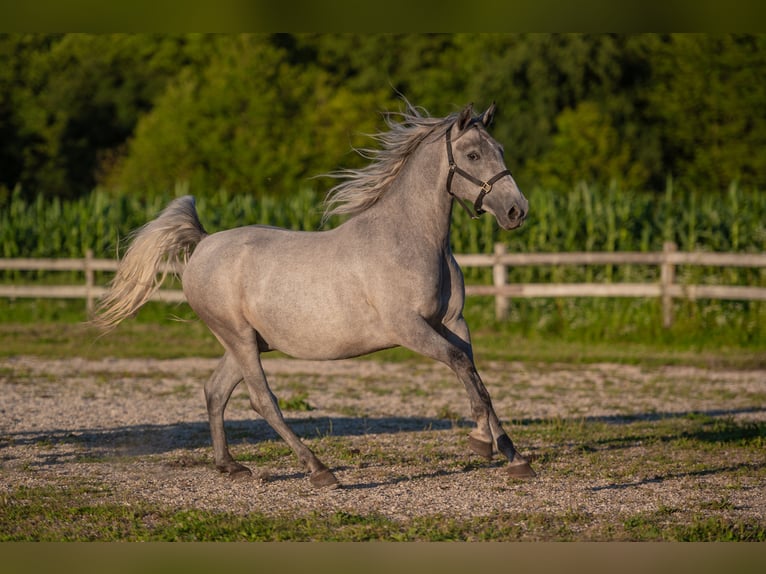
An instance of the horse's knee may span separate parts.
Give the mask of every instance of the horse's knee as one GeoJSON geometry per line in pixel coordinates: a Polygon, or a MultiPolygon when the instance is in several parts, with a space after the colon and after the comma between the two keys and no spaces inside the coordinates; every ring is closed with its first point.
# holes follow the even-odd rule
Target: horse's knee
{"type": "Polygon", "coordinates": [[[474,370],[474,364],[472,359],[468,354],[457,347],[452,346],[448,351],[449,357],[449,365],[457,372],[474,370]]]}

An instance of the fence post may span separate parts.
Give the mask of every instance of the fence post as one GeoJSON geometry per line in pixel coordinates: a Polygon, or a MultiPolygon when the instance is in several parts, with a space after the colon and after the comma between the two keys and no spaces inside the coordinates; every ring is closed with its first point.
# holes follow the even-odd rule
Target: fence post
{"type": "Polygon", "coordinates": [[[86,309],[88,318],[92,317],[94,306],[93,292],[94,282],[94,273],[92,264],[93,254],[92,249],[87,249],[85,254],[84,265],[85,282],[86,292],[86,309]]]}
{"type": "Polygon", "coordinates": [[[676,252],[678,246],[673,242],[663,242],[663,254],[661,266],[661,278],[660,276],[662,299],[663,327],[667,329],[671,327],[673,320],[673,300],[671,290],[672,285],[675,281],[675,267],[668,257],[669,254],[676,252]]]}
{"type": "Polygon", "coordinates": [[[495,297],[495,314],[497,320],[503,320],[507,319],[509,308],[509,301],[507,297],[499,293],[500,289],[507,284],[507,272],[505,264],[500,262],[500,259],[507,251],[505,243],[494,243],[494,251],[495,261],[493,265],[493,285],[497,291],[495,297]]]}

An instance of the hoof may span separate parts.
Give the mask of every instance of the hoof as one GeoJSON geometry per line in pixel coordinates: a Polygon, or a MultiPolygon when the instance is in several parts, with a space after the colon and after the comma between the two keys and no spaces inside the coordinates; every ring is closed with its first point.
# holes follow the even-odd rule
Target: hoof
{"type": "Polygon", "coordinates": [[[251,478],[253,472],[249,468],[245,467],[240,468],[229,472],[229,478],[234,481],[239,481],[251,478]]]}
{"type": "Polygon", "coordinates": [[[527,461],[517,462],[511,463],[506,467],[506,471],[509,476],[513,478],[524,479],[533,478],[537,476],[537,473],[535,472],[527,461]]]}
{"type": "Polygon", "coordinates": [[[262,483],[266,483],[272,481],[272,476],[270,471],[264,469],[254,474],[254,478],[258,481],[262,483]]]}
{"type": "Polygon", "coordinates": [[[318,488],[336,489],[339,485],[339,482],[332,472],[328,469],[324,468],[313,472],[310,476],[310,481],[313,487],[318,488]]]}
{"type": "Polygon", "coordinates": [[[222,473],[227,473],[231,479],[238,480],[250,477],[252,474],[251,470],[245,466],[232,461],[228,463],[216,466],[217,470],[222,473]]]}
{"type": "Polygon", "coordinates": [[[473,437],[474,436],[468,435],[468,444],[470,449],[476,454],[488,460],[492,460],[493,454],[493,446],[491,442],[486,442],[473,437]]]}

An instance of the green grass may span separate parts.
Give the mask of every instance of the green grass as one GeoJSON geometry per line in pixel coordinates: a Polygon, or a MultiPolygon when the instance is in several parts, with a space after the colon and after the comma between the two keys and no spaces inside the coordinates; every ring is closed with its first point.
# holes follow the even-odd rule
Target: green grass
{"type": "MultiPolygon", "coordinates": [[[[709,367],[762,368],[766,365],[766,349],[761,341],[744,346],[710,333],[709,340],[682,334],[675,340],[672,331],[654,340],[641,341],[621,340],[620,345],[608,340],[579,339],[569,334],[526,333],[514,324],[482,326],[480,322],[473,334],[474,349],[478,363],[490,360],[583,363],[611,362],[654,365],[667,364],[685,364],[709,367]]],[[[155,318],[126,321],[109,334],[102,335],[69,318],[41,319],[29,322],[3,318],[0,312],[0,357],[23,355],[65,358],[75,356],[92,359],[107,357],[147,357],[165,359],[184,357],[220,357],[224,350],[204,324],[193,318],[182,322],[155,318]]],[[[361,360],[403,361],[426,360],[407,349],[398,348],[373,354],[361,360]]]]}
{"type": "Polygon", "coordinates": [[[278,400],[279,407],[284,411],[310,411],[315,409],[313,408],[308,401],[308,397],[307,393],[297,393],[287,397],[280,397],[278,400]]]}
{"type": "MultiPolygon", "coordinates": [[[[354,541],[472,541],[575,540],[584,529],[593,540],[601,539],[608,529],[594,531],[589,526],[592,517],[587,513],[568,512],[560,514],[502,513],[480,518],[463,520],[440,515],[402,520],[393,520],[377,514],[365,515],[338,511],[327,514],[313,513],[298,519],[287,517],[270,517],[256,512],[245,516],[194,510],[173,511],[148,505],[131,506],[87,503],[81,493],[59,492],[30,489],[8,498],[0,514],[6,526],[0,533],[1,541],[270,541],[354,541]]],[[[632,516],[609,528],[611,539],[638,541],[739,541],[766,542],[766,527],[754,520],[737,523],[725,519],[699,517],[686,524],[668,527],[663,524],[665,516],[661,513],[632,516]]]]}
{"type": "Polygon", "coordinates": [[[222,348],[213,335],[186,305],[167,304],[150,302],[141,311],[136,319],[126,321],[113,331],[103,334],[89,327],[86,322],[87,317],[83,301],[53,300],[28,300],[12,301],[0,299],[0,356],[31,355],[54,357],[80,356],[85,358],[114,357],[142,357],[165,358],[196,356],[203,357],[217,357],[222,355],[222,348]]]}
{"type": "MultiPolygon", "coordinates": [[[[27,355],[57,358],[80,357],[94,359],[109,357],[140,358],[220,357],[224,350],[203,324],[126,322],[111,333],[101,336],[77,324],[48,322],[36,324],[2,322],[0,326],[0,357],[27,355]]],[[[551,338],[532,337],[481,330],[473,338],[477,362],[491,360],[582,363],[613,362],[650,365],[683,364],[714,367],[759,368],[766,366],[766,355],[764,349],[709,345],[697,347],[644,343],[577,342],[551,338]]],[[[373,354],[359,360],[404,361],[427,361],[423,357],[407,349],[399,348],[373,354]]]]}
{"type": "MultiPolygon", "coordinates": [[[[763,365],[766,352],[766,303],[758,301],[675,301],[673,325],[668,329],[662,327],[662,312],[658,301],[651,299],[587,299],[579,298],[512,300],[509,319],[498,322],[494,315],[494,299],[490,297],[471,297],[466,301],[465,312],[479,356],[496,359],[529,360],[548,360],[555,357],[569,361],[617,360],[627,362],[644,358],[660,362],[692,361],[696,363],[733,364],[753,363],[763,365]]],[[[29,354],[148,356],[166,357],[195,355],[214,356],[220,354],[221,346],[186,304],[149,303],[141,309],[136,318],[125,321],[115,330],[104,336],[86,328],[86,306],[81,300],[17,299],[0,298],[0,355],[29,354]]],[[[395,350],[384,354],[388,360],[412,359],[412,353],[395,350]]]]}

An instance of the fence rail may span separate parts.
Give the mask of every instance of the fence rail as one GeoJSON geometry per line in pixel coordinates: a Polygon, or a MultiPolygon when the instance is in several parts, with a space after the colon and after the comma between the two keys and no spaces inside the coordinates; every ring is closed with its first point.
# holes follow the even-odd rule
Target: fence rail
{"type": "MultiPolygon", "coordinates": [[[[697,265],[731,267],[766,267],[766,254],[752,254],[697,252],[678,252],[675,244],[668,241],[660,252],[578,252],[556,253],[507,253],[505,244],[495,244],[493,254],[455,254],[457,261],[463,267],[491,267],[493,271],[493,285],[466,285],[466,296],[494,296],[496,316],[501,319],[507,316],[511,298],[622,297],[660,298],[662,302],[664,327],[669,327],[673,320],[672,300],[678,298],[695,299],[766,300],[766,287],[718,285],[693,285],[675,283],[676,267],[680,265],[697,265]],[[660,281],[653,283],[533,283],[511,284],[507,281],[508,267],[568,265],[623,265],[628,264],[654,265],[660,267],[660,281]]],[[[115,272],[118,264],[117,260],[95,258],[89,249],[83,259],[0,259],[0,270],[81,271],[85,277],[84,285],[0,285],[0,297],[19,298],[85,298],[88,312],[92,312],[95,301],[105,293],[106,288],[95,284],[95,271],[115,272]]],[[[170,302],[184,302],[185,298],[181,290],[160,289],[152,299],[170,302]]]]}
{"type": "Polygon", "coordinates": [[[505,244],[495,244],[493,255],[456,255],[457,262],[463,267],[493,267],[493,285],[466,285],[466,295],[486,295],[495,297],[495,313],[498,318],[507,317],[509,307],[509,298],[560,297],[645,297],[662,299],[663,326],[670,327],[673,321],[673,311],[672,300],[678,298],[695,299],[766,300],[766,288],[749,286],[679,284],[675,282],[677,265],[697,265],[731,267],[766,267],[766,254],[741,253],[679,252],[675,243],[666,241],[661,252],[576,252],[554,253],[507,253],[505,244]],[[656,265],[660,267],[660,280],[656,283],[571,283],[507,284],[507,268],[523,266],[570,265],[622,265],[626,264],[656,265]]]}

